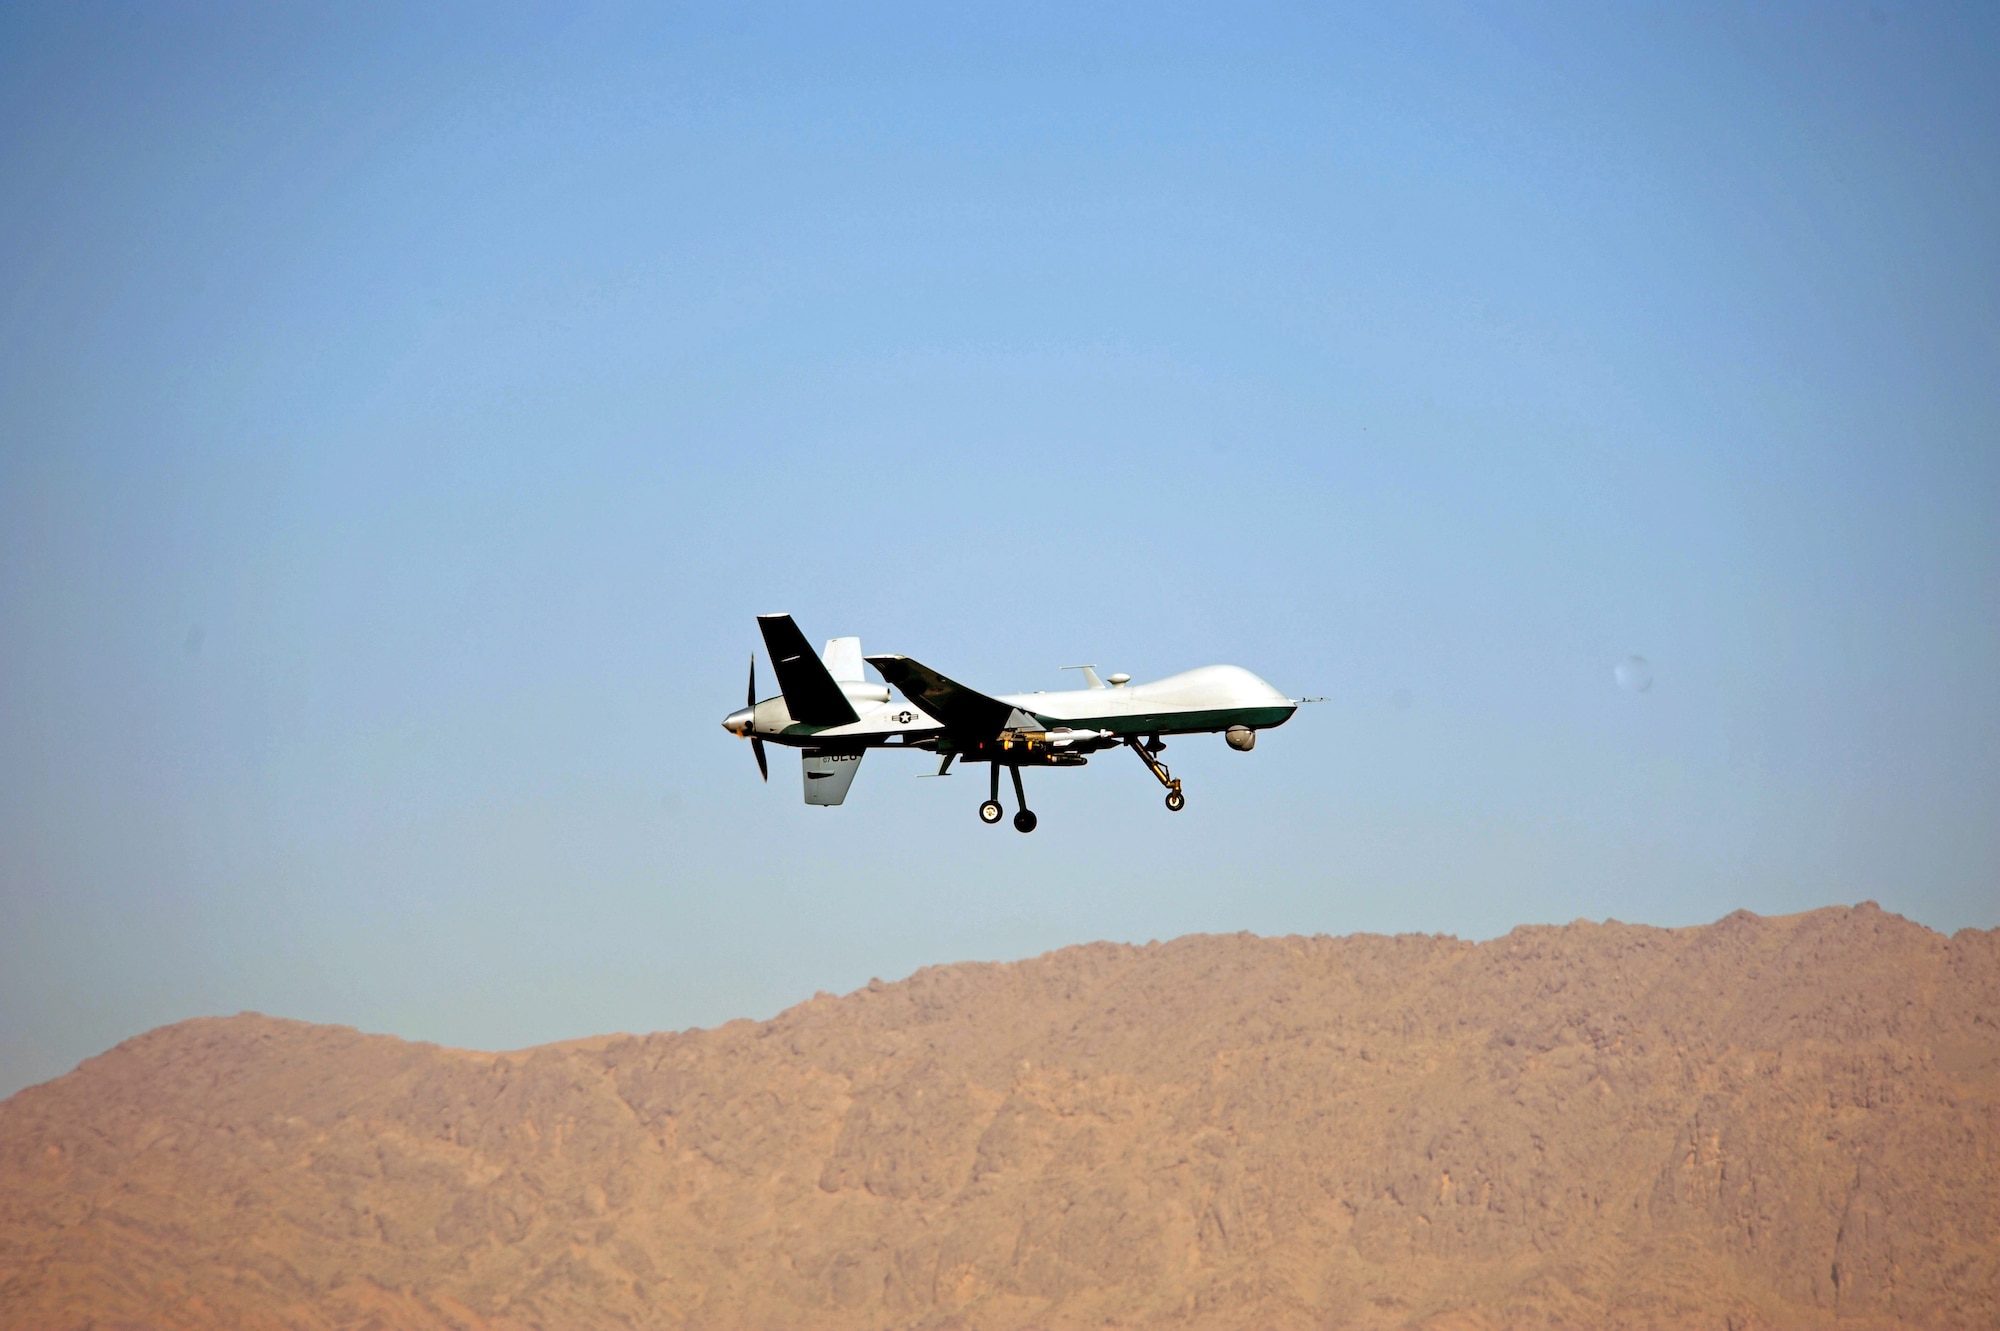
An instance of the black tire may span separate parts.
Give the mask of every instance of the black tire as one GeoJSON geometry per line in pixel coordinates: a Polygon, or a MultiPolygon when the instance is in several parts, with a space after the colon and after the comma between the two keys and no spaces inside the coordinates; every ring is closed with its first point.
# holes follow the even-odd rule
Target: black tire
{"type": "Polygon", "coordinates": [[[1023,834],[1032,832],[1038,824],[1037,816],[1030,810],[1023,809],[1015,815],[1013,822],[1015,829],[1023,834]]]}
{"type": "Polygon", "coordinates": [[[1004,814],[1003,808],[998,801],[991,800],[981,803],[978,814],[983,822],[990,825],[999,823],[1004,814]]]}
{"type": "Polygon", "coordinates": [[[1168,793],[1165,799],[1166,806],[1170,811],[1179,812],[1185,807],[1185,797],[1180,791],[1176,790],[1168,793]]]}

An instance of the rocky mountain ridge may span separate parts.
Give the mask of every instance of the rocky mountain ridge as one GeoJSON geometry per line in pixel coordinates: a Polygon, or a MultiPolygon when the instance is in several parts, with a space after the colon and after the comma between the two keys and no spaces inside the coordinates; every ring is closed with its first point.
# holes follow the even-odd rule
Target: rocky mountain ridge
{"type": "Polygon", "coordinates": [[[1933,932],[1867,905],[1669,930],[1613,923],[1524,928],[1482,945],[1441,937],[1193,937],[1142,947],[1092,943],[1017,963],[952,965],[713,1030],[593,1039],[507,1054],[471,1053],[247,1014],[162,1027],[0,1104],[0,1325],[12,1327],[485,1328],[1655,1327],[1992,1327],[2000,1318],[2000,931],[1933,932]]]}

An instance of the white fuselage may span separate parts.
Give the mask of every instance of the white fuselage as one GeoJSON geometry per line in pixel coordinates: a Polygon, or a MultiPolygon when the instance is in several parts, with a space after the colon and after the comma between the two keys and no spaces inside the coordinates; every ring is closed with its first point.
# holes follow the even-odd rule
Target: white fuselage
{"type": "Polygon", "coordinates": [[[754,706],[754,730],[757,735],[780,743],[811,744],[839,742],[858,743],[870,746],[903,742],[938,732],[943,727],[933,718],[897,695],[886,685],[855,681],[840,681],[840,687],[859,718],[854,723],[826,728],[801,726],[794,721],[782,695],[760,700],[754,706]]]}
{"type": "MultiPolygon", "coordinates": [[[[1049,721],[1070,726],[1126,730],[1133,720],[1153,717],[1182,722],[1208,714],[1283,709],[1288,716],[1295,705],[1291,699],[1248,670],[1232,665],[1211,665],[1146,683],[1000,696],[1000,700],[1049,721]]],[[[1223,726],[1193,725],[1190,729],[1227,728],[1223,726]]]]}
{"type": "MultiPolygon", "coordinates": [[[[998,700],[1035,717],[1052,730],[1064,728],[1099,731],[1111,736],[1221,731],[1235,724],[1258,729],[1283,724],[1298,704],[1250,671],[1231,665],[1211,665],[1146,683],[998,696],[998,700]]],[[[797,745],[861,744],[868,747],[920,742],[945,728],[935,719],[882,684],[842,681],[840,687],[858,714],[855,723],[831,727],[805,727],[793,721],[782,695],[762,700],[754,708],[754,733],[775,742],[797,745]]]]}

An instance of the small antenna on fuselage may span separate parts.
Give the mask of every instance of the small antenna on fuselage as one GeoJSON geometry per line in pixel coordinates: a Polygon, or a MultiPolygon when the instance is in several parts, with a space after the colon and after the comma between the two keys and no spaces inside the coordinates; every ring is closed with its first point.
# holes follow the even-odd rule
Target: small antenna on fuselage
{"type": "Polygon", "coordinates": [[[1059,667],[1063,670],[1078,670],[1082,672],[1089,688],[1096,689],[1104,689],[1106,686],[1096,673],[1095,663],[1087,665],[1072,665],[1059,667]]]}

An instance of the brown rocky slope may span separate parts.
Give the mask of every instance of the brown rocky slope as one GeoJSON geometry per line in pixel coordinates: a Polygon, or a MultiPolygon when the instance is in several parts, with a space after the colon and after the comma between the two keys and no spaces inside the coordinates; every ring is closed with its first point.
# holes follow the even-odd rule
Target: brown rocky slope
{"type": "Polygon", "coordinates": [[[1674,930],[1610,924],[1524,929],[1480,946],[1440,937],[1190,937],[1159,946],[1080,946],[1017,964],[959,964],[801,1005],[768,1022],[487,1055],[246,1015],[154,1030],[0,1105],[0,1327],[678,1328],[2000,1326],[2000,930],[1942,936],[1868,905],[1674,930]]]}

